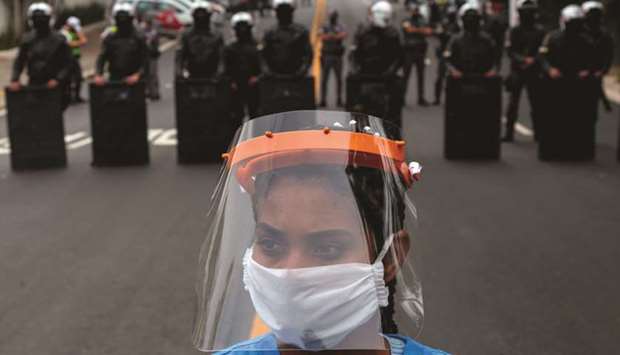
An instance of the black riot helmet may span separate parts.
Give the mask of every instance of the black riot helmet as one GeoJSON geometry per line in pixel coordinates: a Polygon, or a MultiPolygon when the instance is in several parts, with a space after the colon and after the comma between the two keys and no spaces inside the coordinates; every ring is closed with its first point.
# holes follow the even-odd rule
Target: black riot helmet
{"type": "Polygon", "coordinates": [[[339,18],[339,14],[338,11],[333,11],[330,15],[329,19],[330,23],[330,24],[334,25],[338,23],[339,18]]]}
{"type": "Polygon", "coordinates": [[[115,25],[120,33],[126,33],[130,31],[133,27],[134,13],[134,9],[132,5],[128,3],[118,3],[113,7],[112,14],[114,21],[115,25]]]}
{"type": "Polygon", "coordinates": [[[192,6],[192,15],[194,22],[194,28],[199,29],[205,30],[209,30],[211,25],[211,17],[213,10],[212,6],[209,2],[200,0],[195,2],[192,6]]]}
{"type": "Polygon", "coordinates": [[[462,6],[459,10],[459,16],[461,24],[463,28],[466,33],[475,34],[479,33],[481,25],[482,18],[482,14],[481,9],[478,3],[474,2],[468,2],[462,6]]]}
{"type": "Polygon", "coordinates": [[[252,32],[253,23],[253,19],[251,14],[247,12],[238,12],[232,16],[231,21],[231,25],[235,32],[237,39],[242,40],[246,40],[251,38],[252,32]]]}
{"type": "Polygon", "coordinates": [[[31,5],[28,9],[28,17],[30,26],[39,34],[43,34],[51,32],[52,20],[52,11],[51,7],[47,4],[42,2],[36,2],[31,5]]]}
{"type": "Polygon", "coordinates": [[[277,19],[278,19],[278,24],[282,26],[287,26],[293,23],[293,17],[296,6],[295,0],[273,0],[273,6],[275,10],[277,19]]]}
{"type": "Polygon", "coordinates": [[[520,24],[526,26],[531,26],[536,22],[538,11],[538,3],[534,0],[522,0],[518,2],[517,7],[519,15],[520,24]]]}
{"type": "Polygon", "coordinates": [[[582,9],[584,13],[585,17],[585,23],[589,29],[598,29],[601,27],[603,18],[603,6],[600,2],[596,1],[587,1],[582,5],[582,9]]]}

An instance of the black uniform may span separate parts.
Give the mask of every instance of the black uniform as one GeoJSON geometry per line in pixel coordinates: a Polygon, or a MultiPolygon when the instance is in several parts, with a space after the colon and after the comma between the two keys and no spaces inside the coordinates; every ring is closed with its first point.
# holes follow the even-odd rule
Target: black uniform
{"type": "Polygon", "coordinates": [[[354,51],[352,51],[350,56],[352,72],[366,75],[389,76],[394,76],[403,63],[403,49],[398,31],[393,27],[381,28],[370,25],[361,25],[356,32],[354,39],[354,51]]]}
{"type": "Polygon", "coordinates": [[[438,35],[439,39],[439,45],[436,53],[438,61],[438,67],[437,78],[435,84],[435,99],[434,104],[438,105],[441,101],[441,95],[443,91],[443,87],[447,70],[446,60],[444,55],[452,38],[460,32],[460,27],[456,21],[456,17],[451,19],[447,18],[441,25],[441,30],[438,35]]]}
{"type": "Polygon", "coordinates": [[[604,92],[602,78],[606,74],[608,73],[613,63],[614,45],[612,36],[602,28],[598,26],[594,28],[586,27],[586,34],[590,40],[594,48],[593,56],[592,60],[593,70],[596,73],[600,73],[601,75],[598,79],[600,82],[600,96],[607,109],[611,111],[611,107],[604,92]]]}
{"type": "Polygon", "coordinates": [[[262,51],[262,57],[265,65],[264,70],[267,74],[294,76],[305,76],[312,63],[313,53],[308,30],[304,26],[294,23],[284,26],[276,25],[267,31],[264,37],[263,42],[264,47],[262,51]]]}
{"type": "Polygon", "coordinates": [[[43,85],[52,80],[57,80],[63,92],[63,100],[62,104],[63,108],[67,107],[70,100],[70,94],[68,88],[71,71],[71,65],[73,58],[69,47],[64,36],[56,32],[51,31],[46,33],[31,31],[25,35],[19,47],[18,53],[13,65],[11,77],[11,81],[18,81],[22,71],[26,68],[30,85],[43,85]]]}
{"type": "Polygon", "coordinates": [[[117,81],[123,80],[127,77],[136,73],[140,73],[142,78],[148,77],[149,48],[148,49],[145,37],[138,29],[132,27],[130,30],[126,31],[113,30],[108,33],[103,40],[101,53],[99,55],[96,62],[96,71],[98,75],[103,75],[106,64],[108,64],[108,70],[110,74],[110,80],[117,81]]]}
{"type": "Polygon", "coordinates": [[[386,80],[389,96],[388,100],[387,117],[381,117],[400,124],[401,118],[401,114],[404,98],[404,85],[401,78],[397,77],[397,71],[401,68],[403,61],[403,49],[398,30],[394,27],[390,26],[383,28],[371,25],[361,25],[357,30],[354,39],[354,49],[350,55],[350,67],[353,75],[376,77],[386,80]]]}
{"type": "Polygon", "coordinates": [[[252,118],[257,116],[258,112],[258,89],[256,85],[250,85],[249,80],[252,77],[258,77],[261,73],[261,63],[260,52],[258,44],[253,38],[239,39],[227,46],[224,52],[226,75],[232,79],[236,87],[233,104],[236,116],[242,117],[245,113],[246,107],[248,115],[252,118]]]}
{"type": "Polygon", "coordinates": [[[506,33],[508,28],[507,24],[503,17],[499,14],[490,14],[486,16],[485,27],[485,31],[490,35],[496,45],[495,62],[496,67],[499,71],[501,68],[501,62],[502,60],[506,33]]]}
{"type": "Polygon", "coordinates": [[[510,93],[510,98],[506,115],[507,119],[506,126],[506,140],[512,140],[515,123],[518,117],[519,104],[523,88],[527,88],[528,99],[531,109],[531,114],[534,130],[536,133],[535,107],[536,108],[535,100],[537,96],[535,92],[539,78],[540,71],[540,67],[539,63],[536,59],[541,45],[545,36],[545,32],[541,25],[536,24],[532,24],[528,26],[521,25],[517,26],[511,30],[507,47],[508,55],[511,60],[511,73],[507,81],[507,88],[510,93]],[[525,60],[527,57],[533,58],[537,61],[526,67],[525,60]]]}
{"type": "Polygon", "coordinates": [[[582,32],[573,33],[557,30],[547,35],[544,40],[540,52],[540,59],[542,67],[545,73],[552,67],[558,69],[561,73],[563,77],[572,78],[578,77],[579,72],[586,70],[591,71],[594,67],[594,63],[592,54],[594,51],[594,46],[590,39],[582,32]]]}
{"type": "MultiPolygon", "coordinates": [[[[321,53],[321,65],[322,71],[321,92],[322,98],[321,103],[325,104],[327,92],[327,86],[329,77],[332,70],[334,71],[336,77],[337,95],[337,101],[339,105],[342,103],[342,80],[343,60],[342,58],[345,52],[345,47],[342,39],[331,39],[323,41],[321,53]]],[[[322,34],[326,34],[337,35],[345,32],[344,27],[338,24],[333,24],[331,23],[323,27],[322,34]]]]}
{"type": "Polygon", "coordinates": [[[176,77],[182,77],[184,69],[188,71],[190,79],[200,79],[213,78],[222,71],[223,61],[224,42],[222,37],[219,33],[214,33],[208,28],[202,29],[192,28],[184,33],[181,39],[181,47],[177,53],[176,62],[176,77]]]}
{"type": "Polygon", "coordinates": [[[481,75],[493,69],[495,65],[495,55],[496,53],[495,44],[491,37],[484,32],[472,33],[464,31],[453,39],[448,49],[445,54],[448,67],[453,68],[461,72],[465,76],[476,76],[481,75]]]}
{"type": "Polygon", "coordinates": [[[11,80],[18,81],[23,69],[26,68],[29,79],[29,83],[36,85],[45,84],[50,80],[54,79],[64,84],[67,80],[71,69],[70,64],[72,60],[71,52],[64,36],[55,32],[50,32],[46,34],[38,34],[33,31],[25,35],[19,47],[18,54],[14,62],[11,80]]]}
{"type": "Polygon", "coordinates": [[[402,26],[404,57],[403,69],[405,82],[405,88],[407,88],[413,65],[416,65],[418,102],[425,103],[424,93],[425,85],[425,59],[428,46],[428,42],[425,34],[418,32],[409,32],[408,29],[420,30],[428,26],[422,15],[418,14],[413,16],[409,19],[404,21],[402,26]]]}

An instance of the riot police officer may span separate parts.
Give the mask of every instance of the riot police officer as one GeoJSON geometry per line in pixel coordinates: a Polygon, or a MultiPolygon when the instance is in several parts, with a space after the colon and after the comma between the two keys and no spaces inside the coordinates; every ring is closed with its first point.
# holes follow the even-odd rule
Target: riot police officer
{"type": "Polygon", "coordinates": [[[69,76],[71,72],[72,54],[64,36],[52,30],[52,9],[47,3],[38,2],[31,4],[27,11],[29,24],[34,29],[25,35],[19,47],[18,53],[13,65],[9,89],[16,91],[21,87],[19,79],[22,72],[26,67],[30,85],[46,85],[50,88],[62,87],[64,93],[62,105],[65,109],[70,100],[69,91],[65,87],[68,83],[69,76]]]}
{"type": "Polygon", "coordinates": [[[417,83],[418,105],[423,106],[429,105],[425,98],[425,62],[428,45],[427,37],[434,33],[420,12],[418,4],[412,4],[410,8],[411,10],[411,17],[403,22],[402,27],[404,54],[404,60],[403,69],[405,81],[405,90],[408,86],[408,82],[411,74],[412,68],[415,64],[416,69],[417,83]]]}
{"type": "Polygon", "coordinates": [[[392,5],[387,1],[380,1],[370,6],[370,21],[359,26],[354,37],[353,49],[350,54],[350,64],[351,76],[374,78],[384,82],[387,95],[387,113],[383,114],[384,118],[400,124],[402,107],[404,99],[404,85],[401,78],[396,74],[403,64],[403,49],[399,32],[397,28],[391,24],[393,13],[392,5]]]}
{"type": "Polygon", "coordinates": [[[224,53],[226,75],[232,79],[234,94],[233,107],[239,117],[243,117],[247,111],[248,117],[255,117],[258,112],[258,97],[257,82],[261,72],[260,51],[257,42],[253,36],[252,30],[253,26],[253,19],[250,13],[244,12],[240,12],[232,16],[231,23],[237,39],[226,47],[224,53]]]}
{"type": "Polygon", "coordinates": [[[96,75],[94,80],[96,85],[102,85],[106,82],[103,76],[106,64],[108,65],[109,77],[110,81],[124,81],[130,85],[137,83],[142,78],[148,77],[148,67],[149,53],[145,37],[134,25],[134,10],[133,6],[127,3],[120,3],[113,7],[112,14],[114,21],[114,27],[108,30],[102,42],[102,48],[96,62],[96,75]]]}
{"type": "Polygon", "coordinates": [[[320,106],[323,107],[327,106],[326,100],[327,94],[328,82],[331,71],[334,71],[336,79],[337,105],[342,107],[342,84],[343,56],[345,52],[345,47],[343,42],[347,35],[345,28],[338,22],[339,16],[338,12],[335,11],[330,15],[329,22],[321,31],[322,46],[321,51],[321,67],[322,71],[321,80],[321,101],[320,106]]]}
{"type": "Polygon", "coordinates": [[[484,29],[491,37],[495,43],[496,52],[495,59],[496,70],[500,72],[503,56],[505,37],[506,33],[508,29],[508,25],[504,15],[501,9],[503,5],[500,2],[488,1],[483,4],[485,9],[484,16],[484,29]]]}
{"type": "Polygon", "coordinates": [[[403,59],[403,49],[398,30],[390,23],[393,11],[390,3],[386,1],[380,1],[371,6],[370,11],[370,22],[367,24],[361,24],[357,30],[354,39],[353,49],[350,56],[351,71],[356,74],[373,75],[378,75],[388,77],[394,76],[401,67],[403,59]]]}
{"type": "Polygon", "coordinates": [[[463,27],[463,31],[453,39],[448,49],[445,54],[450,75],[454,78],[460,78],[466,76],[478,76],[493,77],[498,74],[494,68],[496,51],[495,44],[491,37],[481,30],[482,19],[480,6],[474,2],[468,2],[459,8],[459,16],[463,27]]]}
{"type": "Polygon", "coordinates": [[[434,100],[433,105],[440,105],[447,68],[446,62],[444,55],[452,38],[458,34],[461,30],[457,20],[457,14],[458,10],[456,6],[449,5],[446,9],[446,15],[439,28],[437,34],[439,41],[439,46],[437,47],[436,54],[438,61],[437,72],[437,76],[435,84],[434,100]]]}
{"type": "Polygon", "coordinates": [[[511,93],[506,115],[507,119],[505,133],[503,140],[509,142],[514,141],[514,125],[518,117],[519,103],[524,86],[527,90],[528,100],[530,104],[534,130],[536,133],[536,128],[535,113],[536,105],[534,101],[536,97],[535,91],[540,69],[537,57],[539,49],[545,36],[545,32],[543,28],[537,21],[537,14],[538,8],[536,0],[522,0],[517,4],[519,16],[519,25],[511,29],[507,46],[508,55],[511,60],[511,73],[506,82],[507,89],[511,93]]]}
{"type": "Polygon", "coordinates": [[[273,4],[277,18],[277,24],[266,32],[263,45],[262,56],[264,63],[264,71],[266,75],[305,76],[312,63],[313,53],[308,30],[303,26],[294,22],[294,13],[296,6],[295,0],[274,0],[273,4]]]}
{"type": "Polygon", "coordinates": [[[214,10],[212,6],[209,2],[200,0],[194,3],[192,7],[192,14],[194,22],[192,27],[182,35],[181,42],[181,48],[177,51],[176,56],[175,70],[177,78],[184,78],[186,71],[189,79],[203,79],[214,78],[223,71],[223,58],[224,42],[221,35],[212,31],[211,24],[211,18],[214,10]]]}
{"type": "Polygon", "coordinates": [[[540,49],[540,56],[542,68],[548,77],[552,79],[567,78],[579,78],[584,79],[589,77],[593,68],[592,54],[594,50],[592,43],[583,32],[583,19],[584,15],[582,9],[576,5],[569,5],[562,10],[560,22],[560,29],[553,32],[546,36],[540,49]]]}
{"type": "Polygon", "coordinates": [[[613,61],[614,46],[612,36],[602,27],[603,5],[597,1],[587,1],[582,6],[585,16],[585,25],[586,33],[594,46],[593,71],[593,75],[601,82],[600,89],[600,96],[607,110],[611,110],[610,104],[605,95],[602,84],[602,79],[604,75],[608,73],[613,61]]]}

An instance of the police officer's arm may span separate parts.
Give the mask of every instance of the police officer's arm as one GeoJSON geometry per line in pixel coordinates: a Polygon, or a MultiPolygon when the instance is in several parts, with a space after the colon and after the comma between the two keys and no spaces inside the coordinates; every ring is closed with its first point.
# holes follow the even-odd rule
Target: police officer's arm
{"type": "Polygon", "coordinates": [[[393,60],[391,64],[383,74],[385,76],[391,76],[395,75],[397,71],[401,68],[404,62],[404,54],[405,56],[404,50],[400,36],[396,31],[394,36],[390,39],[394,42],[392,44],[393,56],[393,60]]]}
{"type": "Polygon", "coordinates": [[[222,76],[228,74],[226,73],[225,56],[225,44],[223,38],[220,36],[218,40],[218,55],[219,59],[218,61],[217,76],[222,76]]]}
{"type": "Polygon", "coordinates": [[[104,74],[105,66],[109,59],[109,56],[110,46],[108,37],[106,36],[103,41],[102,43],[101,50],[97,58],[95,67],[97,76],[103,76],[104,74]]]}
{"type": "Polygon", "coordinates": [[[448,44],[445,51],[444,50],[443,56],[445,60],[446,66],[451,75],[459,77],[463,75],[462,69],[458,63],[458,59],[461,55],[460,51],[460,47],[453,37],[448,44]]]}
{"type": "Polygon", "coordinates": [[[349,56],[349,66],[352,73],[359,73],[361,67],[360,63],[362,58],[361,59],[362,54],[360,53],[359,46],[362,40],[362,35],[363,29],[361,25],[357,29],[353,41],[353,45],[351,48],[349,56]]]}
{"type": "Polygon", "coordinates": [[[71,74],[72,68],[68,63],[71,63],[73,59],[71,49],[67,42],[63,40],[63,42],[58,48],[60,60],[59,65],[60,63],[60,69],[56,77],[57,81],[62,82],[66,82],[71,74]]]}
{"type": "Polygon", "coordinates": [[[547,34],[539,50],[539,61],[544,72],[553,77],[558,77],[559,71],[552,64],[552,56],[554,52],[553,43],[551,34],[547,34]]]}
{"type": "Polygon", "coordinates": [[[273,35],[271,31],[268,31],[265,35],[263,41],[260,52],[261,63],[262,73],[267,74],[267,75],[272,74],[271,67],[270,59],[272,54],[272,48],[271,43],[272,41],[271,36],[273,35]]]}
{"type": "Polygon", "coordinates": [[[27,62],[28,52],[29,49],[28,42],[24,40],[20,45],[17,56],[14,61],[13,66],[11,77],[11,82],[15,83],[19,82],[19,77],[20,79],[21,74],[25,67],[27,62]]]}
{"type": "Polygon", "coordinates": [[[150,60],[150,56],[149,49],[145,36],[141,37],[139,42],[140,44],[140,52],[142,60],[141,67],[139,71],[135,74],[138,74],[139,78],[146,78],[149,76],[150,66],[149,64],[150,60]]]}
{"type": "Polygon", "coordinates": [[[604,52],[604,61],[602,69],[602,75],[607,74],[610,70],[613,63],[614,51],[614,44],[613,39],[610,35],[606,34],[604,38],[603,48],[604,52]]]}
{"type": "Polygon", "coordinates": [[[310,41],[310,37],[308,31],[304,29],[304,32],[300,40],[303,41],[302,46],[303,44],[302,55],[302,63],[296,74],[298,76],[305,76],[308,72],[308,71],[312,64],[313,56],[313,49],[310,41]]]}
{"type": "Polygon", "coordinates": [[[484,76],[489,77],[493,77],[497,75],[497,72],[495,68],[495,61],[493,55],[496,55],[501,52],[500,48],[500,44],[495,42],[492,38],[488,37],[486,42],[488,54],[482,57],[487,61],[482,63],[482,72],[484,76]]]}
{"type": "Polygon", "coordinates": [[[183,78],[183,74],[184,70],[187,51],[186,34],[183,34],[181,38],[180,48],[177,49],[175,53],[175,79],[179,79],[183,78]]]}
{"type": "Polygon", "coordinates": [[[518,52],[518,48],[514,48],[522,44],[520,43],[518,38],[516,29],[513,28],[510,32],[508,41],[506,45],[507,54],[510,59],[514,62],[520,66],[523,66],[525,62],[525,56],[518,52]]]}

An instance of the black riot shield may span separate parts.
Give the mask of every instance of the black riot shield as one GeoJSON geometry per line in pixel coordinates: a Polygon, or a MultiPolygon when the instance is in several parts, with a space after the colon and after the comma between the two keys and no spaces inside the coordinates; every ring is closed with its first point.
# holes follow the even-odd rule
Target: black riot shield
{"type": "Polygon", "coordinates": [[[134,85],[128,85],[124,83],[108,83],[102,86],[90,84],[90,104],[91,126],[93,141],[93,166],[109,166],[140,165],[149,163],[149,152],[147,134],[147,114],[145,96],[145,87],[143,82],[139,82],[134,85]]]}
{"type": "Polygon", "coordinates": [[[218,80],[184,80],[175,82],[177,141],[178,163],[200,163],[221,162],[221,154],[227,151],[228,145],[233,139],[235,131],[242,123],[240,119],[235,117],[229,110],[231,97],[230,81],[223,79],[218,80]]]}
{"type": "Polygon", "coordinates": [[[492,78],[476,77],[456,79],[450,77],[447,79],[444,136],[444,155],[446,159],[500,159],[500,140],[502,97],[501,78],[492,78]]]}
{"type": "Polygon", "coordinates": [[[399,128],[401,125],[401,121],[403,101],[403,90],[402,78],[396,77],[388,78],[377,76],[368,76],[351,74],[347,76],[346,83],[346,90],[347,98],[346,109],[350,112],[358,112],[381,118],[396,124],[399,128]]]}
{"type": "Polygon", "coordinates": [[[569,161],[592,160],[595,155],[595,126],[597,118],[597,108],[599,97],[598,84],[596,80],[571,78],[564,78],[555,80],[547,79],[541,81],[541,100],[539,100],[540,113],[538,117],[539,136],[538,156],[540,160],[551,161],[569,161]]]}
{"type": "Polygon", "coordinates": [[[62,95],[60,88],[50,89],[43,87],[25,87],[17,91],[6,90],[7,116],[7,121],[11,152],[11,165],[14,170],[19,170],[58,167],[66,166],[67,161],[64,137],[64,129],[61,99],[62,95]]]}
{"type": "Polygon", "coordinates": [[[259,82],[259,111],[261,115],[265,115],[283,112],[299,110],[312,110],[316,108],[314,92],[314,78],[310,76],[301,78],[297,77],[282,77],[264,76],[259,82]]]}

